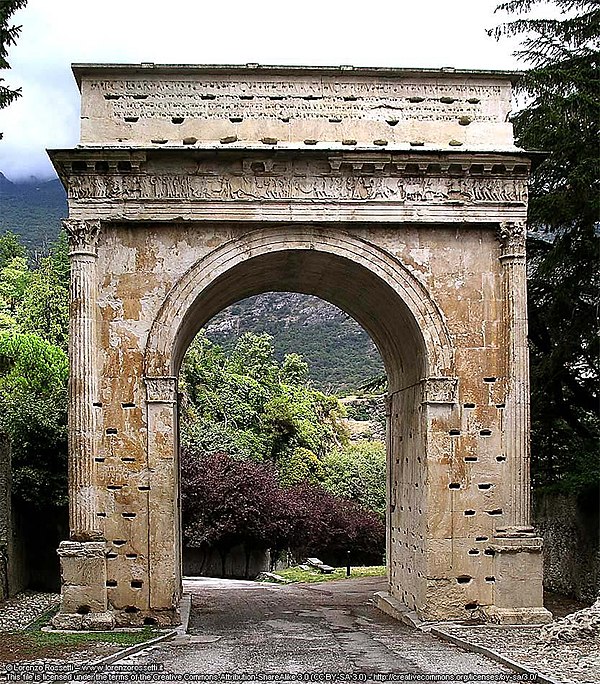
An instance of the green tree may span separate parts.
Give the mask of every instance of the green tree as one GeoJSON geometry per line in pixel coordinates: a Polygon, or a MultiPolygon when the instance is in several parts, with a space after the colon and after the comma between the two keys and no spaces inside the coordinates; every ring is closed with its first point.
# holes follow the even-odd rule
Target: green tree
{"type": "Polygon", "coordinates": [[[547,156],[532,173],[528,223],[532,231],[528,240],[530,347],[532,394],[532,473],[537,484],[563,484],[577,487],[598,481],[597,445],[599,433],[597,308],[599,299],[598,256],[598,232],[600,183],[598,146],[600,114],[598,81],[600,30],[600,6],[597,0],[555,0],[558,17],[549,19],[533,19],[526,15],[540,0],[513,0],[499,5],[497,9],[515,14],[519,17],[491,31],[495,36],[523,36],[521,49],[516,53],[530,65],[519,85],[528,103],[513,119],[517,142],[522,148],[546,151],[547,156]]]}
{"type": "Polygon", "coordinates": [[[0,329],[9,329],[17,331],[34,333],[45,340],[66,350],[68,338],[69,298],[69,272],[68,247],[64,234],[52,245],[50,253],[40,259],[37,267],[31,268],[25,249],[15,235],[8,232],[0,237],[0,329]]]}
{"type": "MultiPolygon", "coordinates": [[[[27,0],[3,0],[0,3],[0,70],[8,69],[10,66],[7,60],[8,48],[15,43],[21,29],[20,26],[13,25],[9,22],[12,16],[18,9],[25,7],[27,0]]],[[[4,79],[0,77],[0,109],[7,106],[21,95],[21,88],[13,89],[3,85],[4,79]]],[[[0,132],[0,139],[3,137],[0,132]]]]}
{"type": "Polygon", "coordinates": [[[13,259],[17,257],[26,258],[27,254],[25,248],[20,241],[19,236],[10,231],[5,231],[0,237],[0,269],[2,269],[13,259]]]}
{"type": "Polygon", "coordinates": [[[0,431],[10,435],[12,446],[12,475],[15,497],[35,507],[60,506],[66,504],[67,488],[67,392],[68,362],[65,352],[36,335],[9,331],[0,333],[0,431]]]}
{"type": "Polygon", "coordinates": [[[298,355],[290,355],[281,365],[276,360],[270,335],[247,333],[241,336],[230,352],[211,342],[203,335],[199,335],[188,350],[181,372],[181,386],[185,397],[182,442],[190,452],[205,453],[224,451],[235,457],[248,460],[267,461],[279,465],[296,453],[311,473],[314,469],[302,455],[310,452],[320,459],[331,448],[345,441],[345,433],[339,419],[345,412],[338,400],[313,389],[307,384],[305,364],[298,355]]]}
{"type": "Polygon", "coordinates": [[[280,378],[283,383],[295,385],[306,384],[309,378],[309,366],[299,354],[292,353],[285,355],[280,374],[280,378]]]}
{"type": "Polygon", "coordinates": [[[25,296],[28,287],[33,275],[30,269],[26,258],[17,256],[10,260],[0,271],[0,301],[3,308],[16,315],[18,309],[25,296]]]}
{"type": "Polygon", "coordinates": [[[61,238],[55,243],[50,254],[42,258],[38,267],[33,272],[28,282],[20,304],[17,310],[17,321],[20,328],[23,332],[35,333],[52,344],[66,350],[68,343],[69,309],[69,274],[68,253],[65,236],[61,233],[61,238]]]}
{"type": "Polygon", "coordinates": [[[339,449],[333,450],[323,459],[321,481],[324,488],[334,495],[358,502],[366,509],[377,512],[383,519],[386,509],[386,455],[384,442],[376,440],[359,440],[339,449]]]}
{"type": "Polygon", "coordinates": [[[13,483],[16,497],[29,505],[40,507],[61,505],[66,502],[67,416],[67,388],[68,366],[66,352],[68,313],[68,259],[64,237],[55,245],[49,255],[41,259],[37,269],[30,266],[24,249],[13,234],[0,235],[0,253],[4,260],[0,272],[0,431],[10,435],[12,447],[13,483]]]}
{"type": "Polygon", "coordinates": [[[279,459],[278,475],[278,479],[281,485],[287,487],[293,486],[304,482],[317,483],[323,478],[323,466],[321,461],[315,453],[310,450],[303,447],[297,447],[287,453],[285,458],[279,459]]]}

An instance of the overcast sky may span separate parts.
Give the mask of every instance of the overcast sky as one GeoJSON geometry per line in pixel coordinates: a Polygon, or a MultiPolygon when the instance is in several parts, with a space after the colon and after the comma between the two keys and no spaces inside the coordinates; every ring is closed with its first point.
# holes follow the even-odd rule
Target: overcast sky
{"type": "Polygon", "coordinates": [[[70,70],[71,62],[237,64],[334,65],[409,67],[445,67],[485,69],[514,69],[520,66],[512,55],[517,43],[505,40],[498,43],[485,32],[506,17],[493,13],[498,0],[288,0],[101,0],[29,0],[27,7],[14,15],[15,22],[23,26],[21,36],[8,55],[12,70],[0,72],[10,87],[22,87],[23,97],[0,113],[0,130],[5,133],[0,145],[0,170],[13,181],[35,175],[44,179],[55,175],[44,149],[75,146],[78,141],[79,94],[70,70]]]}

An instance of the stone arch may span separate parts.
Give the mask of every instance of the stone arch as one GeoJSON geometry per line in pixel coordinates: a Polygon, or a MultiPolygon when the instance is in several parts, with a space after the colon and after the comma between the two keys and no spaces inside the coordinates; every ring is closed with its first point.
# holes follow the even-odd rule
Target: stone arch
{"type": "MultiPolygon", "coordinates": [[[[387,438],[388,474],[387,554],[391,584],[403,590],[403,601],[414,609],[427,602],[426,568],[427,518],[430,506],[427,485],[428,450],[427,403],[454,404],[455,398],[453,343],[442,314],[424,284],[395,256],[368,240],[342,230],[312,226],[284,225],[253,230],[226,242],[197,260],[178,280],[166,296],[151,327],[146,346],[144,362],[149,405],[147,417],[149,463],[155,462],[153,456],[170,442],[169,450],[177,462],[178,450],[176,430],[163,428],[179,422],[169,406],[154,409],[154,387],[164,381],[175,385],[182,359],[195,334],[209,319],[235,301],[268,290],[293,291],[316,295],[333,303],[355,318],[371,337],[381,353],[388,376],[388,425],[387,438]],[[162,434],[162,448],[154,443],[156,434],[162,434]]],[[[163,525],[162,539],[168,538],[172,526],[179,532],[179,506],[170,504],[167,496],[158,513],[149,510],[150,524],[163,525]],[[168,506],[170,516],[163,514],[168,506]]],[[[166,577],[169,563],[181,566],[181,546],[175,538],[173,555],[151,553],[150,591],[157,595],[161,588],[152,586],[152,573],[166,577]]],[[[174,472],[160,486],[178,488],[177,478],[174,472]]],[[[175,575],[173,587],[180,582],[175,575]]],[[[430,504],[435,513],[437,503],[430,504]]]]}
{"type": "Polygon", "coordinates": [[[298,291],[319,296],[338,306],[356,319],[371,336],[382,355],[392,391],[427,377],[445,377],[453,375],[454,359],[453,345],[441,311],[422,283],[401,261],[365,239],[337,230],[298,226],[286,226],[251,231],[242,237],[227,242],[197,261],[176,283],[166,297],[151,327],[145,353],[145,374],[152,377],[177,375],[184,353],[199,328],[218,312],[235,301],[269,289],[298,291]],[[320,273],[320,282],[311,283],[309,275],[301,269],[312,267],[314,275],[320,273]],[[354,281],[336,282],[336,275],[347,273],[354,281]],[[362,287],[362,302],[352,301],[356,296],[362,287]],[[329,277],[323,277],[323,269],[329,269],[329,277]]]}
{"type": "Polygon", "coordinates": [[[70,540],[61,544],[62,604],[53,624],[65,628],[177,622],[180,594],[177,484],[177,374],[185,349],[200,326],[233,301],[268,289],[291,290],[322,296],[354,316],[378,346],[388,370],[388,598],[381,602],[398,615],[397,602],[426,619],[468,618],[477,613],[495,621],[520,622],[549,617],[542,607],[541,543],[529,525],[528,387],[525,240],[529,157],[515,146],[509,122],[512,76],[500,73],[257,67],[79,66],[76,71],[83,98],[82,141],[76,149],[52,151],[52,158],[68,192],[71,271],[71,318],[69,420],[70,540]],[[396,98],[402,110],[411,99],[408,115],[391,128],[383,113],[396,98]],[[474,124],[463,128],[442,109],[451,102],[474,124]],[[227,110],[236,96],[236,111],[249,107],[248,116],[232,118],[227,110]],[[281,102],[275,107],[261,107],[266,94],[281,102]],[[328,97],[313,99],[316,83],[328,97]],[[338,142],[342,123],[349,147],[338,142]],[[182,94],[180,82],[190,83],[190,96],[182,94]],[[440,100],[439,116],[426,103],[440,100]],[[426,141],[414,150],[406,140],[426,141]]]}

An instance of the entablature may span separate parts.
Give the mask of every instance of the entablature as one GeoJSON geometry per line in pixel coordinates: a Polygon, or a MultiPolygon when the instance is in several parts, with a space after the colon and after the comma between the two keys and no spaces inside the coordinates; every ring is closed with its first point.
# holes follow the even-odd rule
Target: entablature
{"type": "Polygon", "coordinates": [[[281,220],[287,212],[302,220],[310,220],[313,213],[320,210],[325,220],[439,221],[452,219],[472,223],[524,220],[527,203],[527,184],[531,162],[525,153],[488,152],[355,150],[299,150],[163,148],[159,149],[81,147],[76,149],[51,151],[51,157],[68,192],[71,216],[99,216],[105,220],[138,218],[148,220],[204,220],[209,213],[216,220],[257,220],[257,211],[263,220],[281,220]]]}

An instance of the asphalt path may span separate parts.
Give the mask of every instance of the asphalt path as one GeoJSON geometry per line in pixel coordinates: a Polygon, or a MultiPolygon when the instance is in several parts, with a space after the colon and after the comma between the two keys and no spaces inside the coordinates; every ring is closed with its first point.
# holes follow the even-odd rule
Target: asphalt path
{"type": "Polygon", "coordinates": [[[520,676],[501,665],[478,654],[468,653],[429,634],[401,624],[376,609],[371,600],[374,592],[386,589],[383,578],[341,580],[317,584],[272,585],[259,583],[202,578],[185,581],[184,587],[192,599],[188,632],[123,659],[112,665],[103,678],[100,673],[96,681],[209,681],[213,682],[300,681],[418,681],[422,682],[519,681],[520,676]]]}

